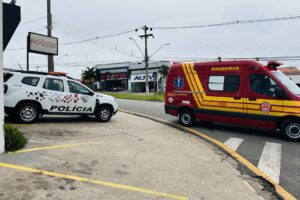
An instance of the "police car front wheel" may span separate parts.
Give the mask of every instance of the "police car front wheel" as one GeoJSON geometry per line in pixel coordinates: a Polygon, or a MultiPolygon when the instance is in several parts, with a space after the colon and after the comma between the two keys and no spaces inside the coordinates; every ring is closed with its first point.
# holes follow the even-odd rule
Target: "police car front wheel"
{"type": "Polygon", "coordinates": [[[101,122],[105,122],[109,121],[112,116],[112,110],[107,106],[102,106],[97,110],[96,115],[97,120],[101,122]]]}
{"type": "Polygon", "coordinates": [[[17,109],[15,114],[18,121],[22,123],[32,123],[36,121],[40,114],[40,110],[39,110],[38,106],[33,103],[22,103],[17,109]]]}
{"type": "Polygon", "coordinates": [[[300,140],[300,120],[294,119],[290,119],[283,122],[280,128],[282,134],[285,138],[289,140],[294,141],[300,140]]]}
{"type": "Polygon", "coordinates": [[[185,110],[180,111],[179,116],[179,120],[182,125],[187,126],[192,126],[195,122],[195,116],[193,112],[194,111],[192,111],[188,109],[183,109],[185,110]]]}

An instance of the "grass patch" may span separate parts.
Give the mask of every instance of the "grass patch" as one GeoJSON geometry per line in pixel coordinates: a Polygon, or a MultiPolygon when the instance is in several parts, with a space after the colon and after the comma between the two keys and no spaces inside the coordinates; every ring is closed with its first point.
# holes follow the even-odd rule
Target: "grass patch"
{"type": "Polygon", "coordinates": [[[146,101],[155,101],[164,102],[164,95],[163,93],[159,93],[155,95],[153,94],[147,95],[143,94],[129,93],[124,93],[106,92],[102,92],[102,93],[113,96],[113,97],[121,99],[141,100],[146,101]]]}
{"type": "Polygon", "coordinates": [[[24,136],[22,132],[17,128],[10,125],[6,125],[4,126],[5,140],[5,150],[8,151],[14,151],[19,149],[25,146],[27,142],[27,140],[24,136]]]}

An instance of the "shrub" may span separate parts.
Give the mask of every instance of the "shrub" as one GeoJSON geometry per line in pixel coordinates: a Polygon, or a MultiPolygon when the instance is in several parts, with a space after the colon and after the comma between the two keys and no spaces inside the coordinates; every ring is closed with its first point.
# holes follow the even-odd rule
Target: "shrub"
{"type": "Polygon", "coordinates": [[[4,126],[5,140],[5,150],[8,151],[14,151],[21,148],[25,146],[27,142],[27,140],[24,136],[22,132],[17,128],[10,125],[6,125],[4,126]]]}

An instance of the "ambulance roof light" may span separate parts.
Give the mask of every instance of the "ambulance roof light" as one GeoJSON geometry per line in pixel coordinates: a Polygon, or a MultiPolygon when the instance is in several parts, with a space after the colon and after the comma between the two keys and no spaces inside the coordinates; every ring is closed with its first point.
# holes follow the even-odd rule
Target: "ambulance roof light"
{"type": "Polygon", "coordinates": [[[277,69],[281,64],[282,66],[282,63],[275,61],[268,61],[268,65],[266,66],[273,68],[273,69],[277,69]]]}

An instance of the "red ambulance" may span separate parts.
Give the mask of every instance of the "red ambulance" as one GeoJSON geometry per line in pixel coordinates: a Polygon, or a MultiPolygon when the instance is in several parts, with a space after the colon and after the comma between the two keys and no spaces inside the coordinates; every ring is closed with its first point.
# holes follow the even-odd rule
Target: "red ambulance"
{"type": "Polygon", "coordinates": [[[206,121],[210,121],[235,124],[245,126],[249,126],[272,130],[280,129],[281,133],[289,140],[300,140],[300,88],[278,69],[280,63],[273,61],[269,62],[266,66],[258,62],[250,60],[244,61],[229,61],[194,63],[179,63],[172,65],[168,73],[165,97],[165,113],[179,117],[179,122],[185,126],[192,126],[196,119],[206,121]]]}

